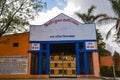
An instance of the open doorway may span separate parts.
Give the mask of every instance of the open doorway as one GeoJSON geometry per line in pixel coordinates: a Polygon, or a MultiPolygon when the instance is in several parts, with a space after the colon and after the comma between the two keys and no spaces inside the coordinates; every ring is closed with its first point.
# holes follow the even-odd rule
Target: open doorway
{"type": "Polygon", "coordinates": [[[76,77],[76,58],[75,53],[76,55],[75,50],[75,43],[53,43],[55,44],[50,44],[50,77],[76,77]]]}

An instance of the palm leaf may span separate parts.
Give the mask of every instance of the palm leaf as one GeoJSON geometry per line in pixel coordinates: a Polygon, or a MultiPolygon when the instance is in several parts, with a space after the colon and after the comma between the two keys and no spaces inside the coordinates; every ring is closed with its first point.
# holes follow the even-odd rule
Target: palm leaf
{"type": "Polygon", "coordinates": [[[112,28],[113,30],[116,26],[115,25],[107,32],[106,39],[108,39],[110,34],[111,34],[112,28]]]}
{"type": "Polygon", "coordinates": [[[115,39],[119,39],[120,37],[120,21],[118,20],[116,24],[116,29],[117,33],[115,34],[117,34],[117,38],[115,39]]]}
{"type": "Polygon", "coordinates": [[[89,11],[87,12],[88,14],[86,15],[90,16],[93,12],[96,7],[93,5],[87,10],[89,11]]]}
{"type": "Polygon", "coordinates": [[[110,17],[109,16],[99,19],[97,23],[100,24],[104,24],[102,23],[107,24],[109,23],[117,20],[117,18],[115,17],[110,17]]]}
{"type": "Polygon", "coordinates": [[[97,20],[98,18],[102,19],[100,18],[108,17],[108,15],[104,14],[99,14],[93,17],[93,21],[97,20]]]}
{"type": "Polygon", "coordinates": [[[115,14],[119,17],[120,17],[120,0],[109,0],[112,6],[112,8],[115,14]]]}

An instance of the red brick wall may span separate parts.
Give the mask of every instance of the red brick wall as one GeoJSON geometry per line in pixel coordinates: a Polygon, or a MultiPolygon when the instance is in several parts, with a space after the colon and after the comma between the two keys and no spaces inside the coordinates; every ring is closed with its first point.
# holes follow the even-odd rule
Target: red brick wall
{"type": "Polygon", "coordinates": [[[113,57],[111,56],[104,56],[106,57],[101,57],[100,60],[100,67],[105,66],[110,66],[108,67],[113,66],[114,62],[113,61],[113,57]]]}

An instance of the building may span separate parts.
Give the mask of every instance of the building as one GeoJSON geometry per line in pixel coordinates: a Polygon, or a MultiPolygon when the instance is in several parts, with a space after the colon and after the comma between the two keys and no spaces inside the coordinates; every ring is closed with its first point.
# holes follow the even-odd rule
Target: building
{"type": "Polygon", "coordinates": [[[30,60],[28,52],[29,48],[29,33],[20,33],[22,34],[17,34],[9,35],[1,37],[0,38],[0,78],[27,78],[30,72],[28,71],[30,71],[29,67],[30,63],[29,64],[30,60]]]}
{"type": "MultiPolygon", "coordinates": [[[[31,25],[30,28],[30,34],[27,33],[23,34],[18,34],[18,36],[22,36],[18,38],[18,41],[14,39],[16,39],[16,37],[12,38],[13,34],[10,38],[14,41],[10,41],[13,45],[11,49],[8,44],[8,46],[9,50],[6,55],[7,47],[0,44],[0,46],[3,46],[0,51],[4,49],[5,51],[2,52],[2,56],[0,53],[0,60],[4,65],[3,64],[0,68],[0,78],[3,78],[3,74],[5,76],[23,78],[36,78],[47,77],[45,78],[54,77],[100,77],[99,72],[99,62],[96,35],[96,31],[95,24],[82,24],[76,20],[64,14],[59,14],[59,15],[42,25],[31,25]],[[17,61],[15,63],[20,65],[16,68],[15,66],[16,71],[12,70],[8,73],[7,70],[1,68],[5,68],[6,68],[6,65],[11,62],[11,63],[15,62],[13,61],[17,61]],[[18,51],[15,46],[19,46],[18,51]],[[22,39],[25,34],[26,38],[22,39]],[[18,42],[22,42],[19,45],[18,42]],[[26,52],[21,52],[21,51],[25,51],[26,52]],[[20,55],[15,55],[18,54],[20,55]]],[[[11,64],[7,67],[9,72],[9,67],[9,66],[13,66],[14,64],[11,64]]]]}

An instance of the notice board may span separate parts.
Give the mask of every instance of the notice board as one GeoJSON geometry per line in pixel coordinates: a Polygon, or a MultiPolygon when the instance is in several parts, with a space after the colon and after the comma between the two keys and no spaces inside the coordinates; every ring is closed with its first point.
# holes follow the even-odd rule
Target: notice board
{"type": "Polygon", "coordinates": [[[28,64],[28,60],[27,56],[0,56],[0,75],[5,74],[27,74],[28,64]]]}

